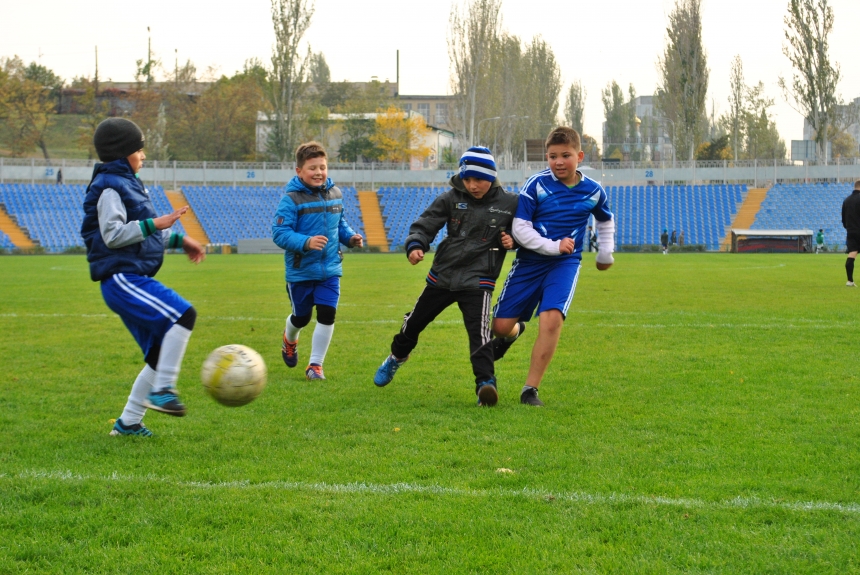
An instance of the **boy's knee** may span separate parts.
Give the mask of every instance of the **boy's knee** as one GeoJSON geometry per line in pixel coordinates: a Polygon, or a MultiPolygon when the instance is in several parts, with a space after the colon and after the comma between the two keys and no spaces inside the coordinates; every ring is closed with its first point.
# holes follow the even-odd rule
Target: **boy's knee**
{"type": "Polygon", "coordinates": [[[335,321],[336,312],[336,308],[331,306],[321,305],[317,305],[317,322],[323,325],[333,325],[335,321]]]}
{"type": "Polygon", "coordinates": [[[306,326],[310,321],[312,316],[309,312],[309,314],[302,316],[291,315],[289,319],[293,326],[297,328],[302,328],[306,326]]]}
{"type": "Polygon", "coordinates": [[[184,314],[177,320],[176,325],[179,325],[187,330],[192,331],[194,327],[196,321],[197,315],[195,308],[193,306],[188,308],[184,314]]]}

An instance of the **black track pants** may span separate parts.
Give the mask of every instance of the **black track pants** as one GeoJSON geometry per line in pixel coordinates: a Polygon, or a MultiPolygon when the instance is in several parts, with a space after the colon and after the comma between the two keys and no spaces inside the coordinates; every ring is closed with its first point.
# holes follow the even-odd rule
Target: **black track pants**
{"type": "Polygon", "coordinates": [[[472,290],[454,291],[426,286],[416,303],[412,311],[405,315],[401,330],[394,338],[391,347],[391,353],[398,358],[406,358],[417,345],[420,333],[445,309],[456,302],[462,314],[470,343],[470,357],[476,383],[484,382],[494,378],[494,365],[492,343],[489,324],[492,297],[491,292],[478,289],[472,290]]]}

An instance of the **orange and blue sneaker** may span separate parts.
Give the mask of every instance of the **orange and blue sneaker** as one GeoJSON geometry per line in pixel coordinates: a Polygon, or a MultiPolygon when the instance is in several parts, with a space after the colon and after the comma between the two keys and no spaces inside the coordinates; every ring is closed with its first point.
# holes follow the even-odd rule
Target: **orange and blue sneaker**
{"type": "Polygon", "coordinates": [[[326,379],[324,375],[322,366],[318,364],[312,363],[306,369],[305,373],[306,377],[309,381],[314,380],[324,380],[326,379]]]}
{"type": "Polygon", "coordinates": [[[114,423],[113,428],[109,435],[112,436],[129,435],[133,435],[145,437],[149,437],[153,436],[153,433],[141,423],[134,424],[126,426],[120,419],[117,419],[114,423]]]}
{"type": "Polygon", "coordinates": [[[288,342],[285,331],[283,335],[282,352],[282,357],[285,364],[290,368],[296,367],[298,361],[297,346],[297,342],[288,342]]]}

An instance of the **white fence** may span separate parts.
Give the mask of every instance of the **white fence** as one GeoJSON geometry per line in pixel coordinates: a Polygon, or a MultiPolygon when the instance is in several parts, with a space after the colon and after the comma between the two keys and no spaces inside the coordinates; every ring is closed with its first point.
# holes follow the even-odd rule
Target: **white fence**
{"type": "MultiPolygon", "coordinates": [[[[785,161],[707,161],[664,163],[642,162],[610,162],[581,167],[583,173],[605,185],[639,185],[741,183],[754,187],[765,187],[777,182],[791,182],[852,181],[860,179],[860,162],[853,158],[850,162],[837,161],[828,165],[811,163],[797,164],[785,161]]],[[[169,189],[183,184],[202,185],[283,185],[296,174],[292,163],[194,162],[168,162],[146,161],[140,177],[150,184],[160,185],[169,189]]],[[[380,185],[445,185],[456,168],[435,170],[409,169],[408,164],[334,164],[329,164],[329,176],[340,185],[352,185],[360,189],[374,189],[380,185]]],[[[94,161],[80,160],[56,160],[0,158],[0,183],[55,183],[60,170],[65,183],[88,183],[91,178],[94,161]]],[[[545,168],[545,163],[521,163],[514,169],[499,170],[499,178],[505,185],[519,185],[530,175],[545,168]]]]}

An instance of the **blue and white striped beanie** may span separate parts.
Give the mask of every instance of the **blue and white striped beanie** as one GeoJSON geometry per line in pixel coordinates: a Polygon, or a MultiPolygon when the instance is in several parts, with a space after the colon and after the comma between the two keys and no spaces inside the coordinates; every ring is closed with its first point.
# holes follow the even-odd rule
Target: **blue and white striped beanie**
{"type": "Polygon", "coordinates": [[[469,148],[461,157],[459,163],[459,174],[462,179],[471,177],[494,182],[497,176],[496,165],[491,152],[487,147],[475,146],[469,148]]]}

